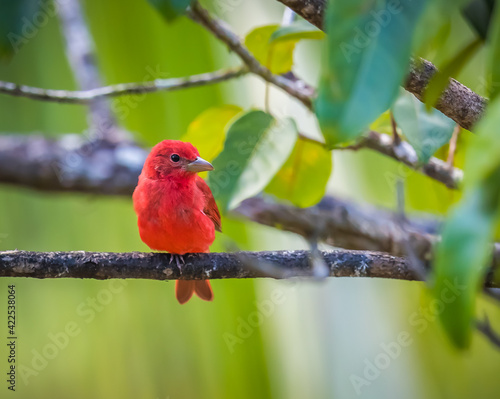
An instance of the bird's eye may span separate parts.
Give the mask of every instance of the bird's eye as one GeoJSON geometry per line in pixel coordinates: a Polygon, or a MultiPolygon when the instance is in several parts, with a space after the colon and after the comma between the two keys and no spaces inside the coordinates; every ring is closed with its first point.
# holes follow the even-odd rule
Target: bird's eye
{"type": "Polygon", "coordinates": [[[180,160],[180,156],[177,154],[172,154],[171,157],[170,157],[173,162],[178,162],[180,160]]]}

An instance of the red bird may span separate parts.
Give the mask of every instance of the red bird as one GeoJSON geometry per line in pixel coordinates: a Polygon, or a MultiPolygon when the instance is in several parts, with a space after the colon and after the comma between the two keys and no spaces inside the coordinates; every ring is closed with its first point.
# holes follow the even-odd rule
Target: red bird
{"type": "MultiPolygon", "coordinates": [[[[213,170],[213,166],[199,156],[198,150],[190,143],[171,140],[164,140],[156,145],[148,155],[139,178],[138,184],[133,194],[134,208],[137,214],[140,238],[153,250],[168,251],[172,256],[200,252],[209,252],[209,247],[215,239],[215,230],[221,231],[221,221],[219,211],[210,189],[203,179],[197,175],[198,172],[213,170]]],[[[176,280],[176,297],[180,304],[186,303],[194,293],[202,299],[208,301],[213,301],[213,293],[208,280],[176,280]]],[[[176,256],[177,263],[180,268],[179,260],[176,256]]]]}

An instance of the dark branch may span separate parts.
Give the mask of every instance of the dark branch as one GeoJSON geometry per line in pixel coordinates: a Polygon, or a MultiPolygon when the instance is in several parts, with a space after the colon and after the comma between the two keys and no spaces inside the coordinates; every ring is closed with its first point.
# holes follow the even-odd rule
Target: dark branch
{"type": "MultiPolygon", "coordinates": [[[[275,227],[301,235],[308,240],[314,238],[333,246],[356,250],[365,250],[386,252],[396,256],[404,256],[406,252],[406,239],[401,233],[396,214],[387,210],[368,205],[363,206],[333,197],[326,197],[316,206],[308,208],[298,208],[294,206],[274,201],[269,198],[262,198],[254,197],[244,201],[232,212],[236,214],[264,225],[275,227]]],[[[419,219],[410,219],[406,227],[409,241],[421,259],[429,259],[439,224],[435,219],[423,217],[419,219]]]]}
{"type": "MultiPolygon", "coordinates": [[[[263,252],[187,254],[181,275],[175,262],[170,262],[170,255],[165,253],[100,253],[79,251],[75,252],[32,252],[15,250],[0,252],[0,277],[61,278],[78,278],[107,279],[126,278],[160,280],[191,279],[233,279],[269,277],[263,273],[245,266],[242,257],[248,262],[259,262],[270,263],[287,271],[288,276],[302,276],[310,271],[309,251],[281,251],[263,252]]],[[[412,281],[416,279],[404,258],[381,253],[365,251],[332,250],[321,252],[332,277],[369,277],[412,281]]],[[[492,287],[498,286],[492,279],[485,284],[492,287]]]]}
{"type": "MultiPolygon", "coordinates": [[[[466,129],[471,130],[476,122],[480,119],[487,103],[486,99],[480,96],[465,86],[453,79],[450,79],[450,83],[438,102],[436,108],[466,129]]],[[[409,75],[404,85],[405,89],[413,94],[421,100],[425,89],[430,79],[437,71],[436,67],[430,62],[425,60],[421,60],[421,64],[417,63],[412,63],[409,75]]],[[[323,20],[327,2],[326,0],[278,0],[317,27],[323,30],[323,20]]]]}
{"type": "MultiPolygon", "coordinates": [[[[420,259],[426,261],[431,259],[433,246],[439,241],[440,221],[431,216],[425,215],[410,217],[405,224],[405,235],[401,234],[397,213],[370,205],[362,205],[332,197],[325,197],[318,205],[308,208],[300,208],[287,204],[274,201],[269,198],[254,197],[244,201],[232,212],[258,223],[298,234],[304,237],[308,240],[313,238],[333,246],[356,250],[366,250],[386,252],[396,256],[405,256],[407,252],[407,246],[410,245],[414,254],[420,259]]],[[[493,249],[495,264],[500,263],[500,244],[496,243],[493,249]]]]}
{"type": "MultiPolygon", "coordinates": [[[[240,253],[217,253],[184,255],[185,263],[181,275],[175,262],[170,262],[170,255],[162,253],[105,253],[75,252],[52,252],[44,253],[21,251],[0,251],[0,277],[63,278],[91,278],[95,279],[128,278],[163,280],[188,279],[218,279],[268,277],[262,273],[248,268],[243,265],[240,253]]],[[[415,280],[404,259],[380,253],[370,252],[333,250],[323,252],[325,260],[330,269],[330,276],[339,277],[374,277],[407,280],[415,280]]],[[[242,253],[247,260],[268,262],[289,271],[293,275],[302,275],[310,270],[308,251],[276,251],[274,252],[248,252],[242,253]]]]}

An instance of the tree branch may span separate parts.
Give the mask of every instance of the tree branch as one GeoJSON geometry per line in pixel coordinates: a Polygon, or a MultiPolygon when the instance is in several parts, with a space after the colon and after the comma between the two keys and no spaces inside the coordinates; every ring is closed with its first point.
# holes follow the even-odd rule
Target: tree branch
{"type": "MultiPolygon", "coordinates": [[[[465,129],[471,130],[476,122],[481,118],[488,101],[454,79],[450,79],[450,84],[441,96],[436,105],[436,109],[452,119],[465,129]]],[[[412,62],[410,70],[404,88],[421,100],[426,87],[432,76],[436,73],[437,69],[431,62],[424,60],[419,60],[419,62],[412,62]]],[[[327,3],[327,0],[277,0],[323,31],[323,21],[327,3]]]]}
{"type": "MultiPolygon", "coordinates": [[[[241,256],[256,262],[267,262],[283,268],[293,274],[301,275],[310,270],[308,251],[290,251],[188,254],[184,256],[185,262],[181,274],[175,262],[170,262],[170,255],[165,253],[112,253],[72,252],[50,252],[46,253],[22,251],[0,251],[0,277],[65,278],[89,278],[98,279],[121,278],[132,278],[162,280],[189,279],[216,279],[268,277],[264,274],[248,268],[243,264],[241,256]]],[[[410,280],[414,280],[405,259],[375,252],[361,251],[332,250],[322,252],[332,277],[372,277],[410,280]]]]}
{"type": "Polygon", "coordinates": [[[394,212],[368,205],[361,205],[332,197],[325,197],[318,205],[308,208],[300,208],[268,198],[255,197],[243,201],[233,212],[237,215],[264,225],[275,227],[301,235],[308,240],[313,238],[333,246],[356,250],[369,250],[389,253],[396,256],[405,256],[408,239],[420,259],[430,259],[432,245],[437,241],[436,237],[440,224],[436,219],[430,217],[409,219],[407,227],[409,238],[402,236],[397,220],[397,216],[394,212]]]}
{"type": "MultiPolygon", "coordinates": [[[[302,235],[307,240],[313,238],[333,246],[356,250],[369,250],[389,253],[395,256],[405,256],[408,244],[416,256],[422,260],[431,260],[433,246],[440,240],[438,234],[440,229],[441,221],[432,216],[410,217],[405,223],[405,234],[402,236],[397,213],[381,208],[365,204],[361,205],[334,197],[325,197],[318,205],[308,208],[300,208],[268,198],[253,197],[243,201],[232,213],[258,223],[302,235]]],[[[500,243],[495,243],[493,248],[494,264],[500,264],[500,243]]]]}
{"type": "Polygon", "coordinates": [[[124,95],[139,94],[160,91],[172,91],[187,88],[195,87],[222,82],[245,75],[248,72],[246,68],[238,68],[236,69],[227,69],[214,72],[205,73],[181,78],[157,79],[153,81],[138,83],[125,83],[107,86],[81,91],[53,90],[14,84],[14,83],[0,81],[0,93],[21,97],[62,103],[83,104],[89,104],[94,100],[106,97],[116,97],[124,95]]]}
{"type": "MultiPolygon", "coordinates": [[[[230,253],[202,253],[185,255],[185,264],[180,272],[175,262],[170,262],[171,256],[165,253],[102,253],[78,251],[74,252],[32,252],[15,250],[0,252],[0,277],[61,278],[121,279],[126,278],[160,280],[185,279],[189,280],[210,279],[235,279],[267,277],[263,272],[244,266],[245,261],[270,263],[287,271],[288,276],[302,276],[310,271],[309,251],[281,251],[230,253]]],[[[381,253],[365,251],[331,250],[321,252],[328,267],[330,277],[368,277],[414,281],[416,278],[405,259],[381,253]]],[[[490,287],[499,286],[491,279],[485,283],[490,287]]]]}
{"type": "Polygon", "coordinates": [[[251,72],[259,76],[268,82],[280,88],[303,103],[307,108],[312,109],[312,97],[314,93],[308,86],[299,81],[289,79],[285,76],[275,75],[267,68],[262,65],[246,48],[241,42],[239,37],[230,30],[224,22],[213,17],[195,1],[192,5],[191,9],[188,13],[191,19],[203,26],[220,40],[227,45],[227,47],[240,57],[240,58],[246,65],[251,72]]]}
{"type": "MultiPolygon", "coordinates": [[[[67,58],[72,69],[76,80],[81,90],[89,90],[102,86],[94,49],[94,43],[85,20],[82,9],[78,0],[66,0],[57,2],[58,14],[61,22],[65,43],[67,58]]],[[[90,117],[93,136],[109,140],[118,141],[125,138],[125,132],[119,129],[108,101],[104,99],[94,99],[90,104],[90,117]]]]}
{"type": "Polygon", "coordinates": [[[23,135],[0,135],[0,182],[11,183],[37,189],[63,191],[73,191],[91,193],[121,195],[131,195],[137,183],[138,178],[147,155],[147,151],[132,143],[124,142],[117,144],[104,141],[92,141],[79,134],[67,134],[58,139],[49,139],[43,136],[23,135]]]}

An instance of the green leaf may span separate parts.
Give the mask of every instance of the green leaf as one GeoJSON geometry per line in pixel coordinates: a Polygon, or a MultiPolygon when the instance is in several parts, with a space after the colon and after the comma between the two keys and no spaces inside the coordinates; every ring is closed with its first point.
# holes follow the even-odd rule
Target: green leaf
{"type": "Polygon", "coordinates": [[[287,200],[300,207],[306,207],[311,206],[319,202],[324,195],[331,172],[332,168],[332,153],[318,144],[303,140],[298,140],[289,158],[278,172],[270,183],[266,188],[266,192],[287,200]]]}
{"type": "Polygon", "coordinates": [[[489,92],[490,100],[494,100],[500,92],[500,64],[498,61],[500,58],[500,3],[495,7],[492,22],[492,26],[489,31],[489,37],[490,45],[488,57],[488,67],[489,75],[491,76],[489,84],[489,92]]]}
{"type": "Polygon", "coordinates": [[[243,200],[262,191],[288,158],[297,139],[297,127],[292,119],[277,120],[272,116],[262,111],[253,110],[245,113],[235,120],[228,129],[223,151],[219,155],[213,162],[214,170],[210,173],[208,182],[216,199],[224,210],[231,209],[243,200]]]}
{"type": "Polygon", "coordinates": [[[399,92],[399,86],[407,74],[415,27],[427,1],[404,0],[397,2],[354,0],[350,1],[331,1],[326,14],[327,39],[326,56],[322,71],[318,95],[315,108],[326,143],[332,146],[350,141],[356,138],[383,112],[389,108],[399,92]]]}
{"type": "Polygon", "coordinates": [[[239,107],[234,105],[225,105],[223,106],[209,108],[196,117],[189,125],[186,133],[182,136],[181,140],[191,143],[197,147],[202,157],[208,161],[211,161],[222,151],[226,134],[226,127],[233,118],[243,110],[239,107]]]}
{"type": "Polygon", "coordinates": [[[325,33],[320,30],[305,20],[298,20],[288,25],[281,26],[273,32],[270,38],[270,42],[273,43],[290,40],[294,41],[298,41],[302,39],[306,39],[319,40],[325,38],[325,33]]]}
{"type": "Polygon", "coordinates": [[[476,295],[483,279],[488,264],[491,258],[491,247],[494,229],[494,215],[491,209],[487,204],[487,192],[479,186],[467,193],[467,195],[449,217],[442,233],[442,240],[438,246],[434,266],[434,275],[433,294],[442,309],[439,317],[448,335],[457,347],[463,349],[469,347],[473,321],[476,295]]]}
{"type": "MultiPolygon", "coordinates": [[[[2,1],[0,7],[0,59],[7,59],[11,57],[16,53],[31,39],[36,36],[41,26],[33,17],[38,12],[41,2],[38,0],[18,0],[14,1],[2,1]]],[[[48,19],[48,14],[44,12],[44,16],[48,19]]]]}
{"type": "Polygon", "coordinates": [[[167,22],[171,22],[175,20],[179,16],[184,14],[191,3],[191,0],[148,0],[151,5],[157,9],[167,22]]]}
{"type": "Polygon", "coordinates": [[[291,70],[293,63],[293,54],[297,40],[281,40],[272,42],[271,37],[276,30],[281,26],[277,25],[268,25],[266,26],[258,27],[251,31],[245,38],[245,45],[258,61],[276,74],[281,74],[289,72],[291,70]]]}
{"type": "Polygon", "coordinates": [[[393,115],[396,122],[401,129],[408,142],[414,147],[420,162],[427,163],[437,150],[450,141],[456,124],[455,122],[437,110],[433,109],[429,112],[426,111],[425,105],[411,94],[403,90],[393,107],[393,115]]]}
{"type": "Polygon", "coordinates": [[[469,345],[473,319],[475,299],[491,257],[492,244],[500,203],[500,160],[498,156],[500,149],[498,137],[498,128],[500,121],[500,99],[497,98],[488,108],[485,115],[477,127],[477,137],[470,143],[466,156],[464,188],[466,192],[464,198],[450,215],[444,226],[441,242],[438,246],[434,266],[434,284],[433,291],[436,300],[440,301],[443,308],[439,315],[445,329],[456,346],[463,349],[469,345]],[[448,296],[450,283],[459,288],[459,292],[451,300],[448,296]]]}
{"type": "Polygon", "coordinates": [[[463,14],[466,19],[476,31],[482,39],[486,39],[488,32],[490,24],[491,17],[493,13],[494,6],[495,0],[474,0],[467,5],[463,10],[463,14]]]}
{"type": "Polygon", "coordinates": [[[450,77],[456,77],[474,55],[484,42],[480,38],[476,38],[462,49],[434,74],[426,88],[423,97],[428,109],[429,109],[435,106],[441,95],[448,85],[450,77]]]}

